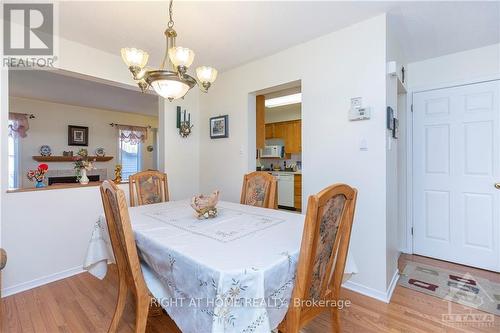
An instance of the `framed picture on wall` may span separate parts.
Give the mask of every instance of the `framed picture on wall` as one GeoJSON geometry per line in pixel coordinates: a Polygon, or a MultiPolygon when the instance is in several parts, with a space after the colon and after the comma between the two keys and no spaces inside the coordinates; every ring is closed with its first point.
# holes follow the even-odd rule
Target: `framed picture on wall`
{"type": "Polygon", "coordinates": [[[224,138],[228,138],[228,115],[223,115],[225,116],[219,116],[210,118],[209,122],[210,128],[210,138],[213,139],[224,138]]]}
{"type": "Polygon", "coordinates": [[[71,146],[88,146],[88,135],[89,131],[88,127],[69,125],[68,126],[68,145],[71,146]]]}

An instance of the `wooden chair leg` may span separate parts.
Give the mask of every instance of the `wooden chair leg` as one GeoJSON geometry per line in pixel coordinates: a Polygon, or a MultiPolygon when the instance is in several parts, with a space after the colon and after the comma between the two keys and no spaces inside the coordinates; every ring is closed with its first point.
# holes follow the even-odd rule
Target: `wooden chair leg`
{"type": "Polygon", "coordinates": [[[138,333],[145,333],[146,331],[147,322],[149,309],[150,305],[150,301],[149,297],[139,297],[137,298],[136,309],[136,327],[135,332],[138,333]]]}
{"type": "Polygon", "coordinates": [[[117,331],[118,325],[123,313],[126,303],[128,291],[127,285],[125,281],[121,279],[120,278],[119,284],[118,297],[117,302],[112,320],[108,330],[108,333],[113,333],[117,331]]]}
{"type": "Polygon", "coordinates": [[[331,311],[332,319],[332,333],[337,333],[341,332],[340,325],[340,313],[338,308],[334,307],[331,311]]]}
{"type": "Polygon", "coordinates": [[[153,298],[151,298],[150,303],[148,315],[150,317],[154,317],[161,316],[163,313],[163,309],[159,303],[153,298]]]}
{"type": "Polygon", "coordinates": [[[299,316],[297,312],[292,310],[287,313],[285,324],[285,329],[286,333],[299,333],[300,325],[300,320],[299,316]]]}

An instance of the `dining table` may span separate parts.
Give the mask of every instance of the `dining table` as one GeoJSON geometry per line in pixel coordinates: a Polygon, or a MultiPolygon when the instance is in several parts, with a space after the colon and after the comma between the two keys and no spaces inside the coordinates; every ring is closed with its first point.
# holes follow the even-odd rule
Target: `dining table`
{"type": "MultiPolygon", "coordinates": [[[[293,289],[304,224],[305,215],[294,212],[257,207],[222,201],[217,204],[218,215],[214,218],[198,219],[190,205],[190,200],[180,200],[129,208],[130,219],[146,283],[159,303],[182,331],[188,333],[271,332],[282,321],[287,311],[293,289]]],[[[106,275],[108,263],[114,262],[105,217],[101,216],[94,228],[83,267],[101,280],[106,275]]],[[[357,269],[353,259],[349,256],[345,271],[346,275],[356,273],[357,269]]]]}

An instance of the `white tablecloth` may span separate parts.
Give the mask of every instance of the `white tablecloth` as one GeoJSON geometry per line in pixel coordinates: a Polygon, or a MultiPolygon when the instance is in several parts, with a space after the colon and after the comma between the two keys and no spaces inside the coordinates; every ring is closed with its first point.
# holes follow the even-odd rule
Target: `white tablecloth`
{"type": "MultiPolygon", "coordinates": [[[[303,228],[304,215],[225,202],[218,203],[219,214],[215,219],[201,220],[196,219],[188,201],[177,201],[131,208],[129,212],[141,259],[145,261],[162,285],[162,305],[183,332],[269,332],[281,322],[287,310],[287,303],[292,291],[303,228]]],[[[101,217],[94,230],[84,268],[102,279],[106,273],[107,262],[112,261],[106,225],[101,217]]],[[[357,271],[353,261],[349,258],[345,273],[353,273],[357,271]]]]}

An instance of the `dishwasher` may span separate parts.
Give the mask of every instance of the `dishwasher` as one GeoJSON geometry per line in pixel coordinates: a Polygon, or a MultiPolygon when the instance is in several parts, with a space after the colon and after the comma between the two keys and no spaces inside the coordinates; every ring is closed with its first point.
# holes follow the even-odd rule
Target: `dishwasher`
{"type": "Polygon", "coordinates": [[[284,174],[275,172],[271,174],[276,177],[278,186],[278,205],[281,206],[293,208],[294,206],[294,174],[284,174]]]}

